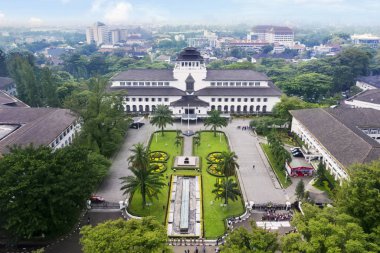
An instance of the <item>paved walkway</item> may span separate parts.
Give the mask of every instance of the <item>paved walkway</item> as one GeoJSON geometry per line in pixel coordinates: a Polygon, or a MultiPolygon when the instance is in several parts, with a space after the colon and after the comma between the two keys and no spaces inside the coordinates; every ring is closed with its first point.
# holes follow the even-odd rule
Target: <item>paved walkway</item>
{"type": "Polygon", "coordinates": [[[113,202],[119,202],[120,200],[124,200],[124,196],[122,195],[122,191],[120,191],[121,183],[120,177],[127,176],[131,174],[130,170],[128,170],[127,158],[131,155],[130,149],[131,149],[133,145],[140,142],[146,144],[149,139],[151,134],[155,129],[149,124],[147,118],[142,121],[146,124],[139,129],[129,129],[124,143],[121,149],[118,153],[112,160],[112,164],[107,177],[106,177],[97,191],[96,194],[104,197],[106,201],[113,202]]]}
{"type": "Polygon", "coordinates": [[[186,156],[192,156],[192,144],[193,139],[192,137],[184,136],[184,141],[183,146],[184,144],[183,151],[183,155],[186,156]]]}

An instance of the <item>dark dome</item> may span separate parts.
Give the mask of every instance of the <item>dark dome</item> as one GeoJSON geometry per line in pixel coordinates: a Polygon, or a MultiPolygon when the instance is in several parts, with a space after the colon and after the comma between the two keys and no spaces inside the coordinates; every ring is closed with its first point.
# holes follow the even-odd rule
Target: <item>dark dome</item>
{"type": "Polygon", "coordinates": [[[178,55],[177,60],[178,61],[199,61],[203,62],[204,59],[203,58],[200,54],[200,53],[196,48],[192,47],[186,47],[188,48],[184,48],[182,52],[178,55]]]}

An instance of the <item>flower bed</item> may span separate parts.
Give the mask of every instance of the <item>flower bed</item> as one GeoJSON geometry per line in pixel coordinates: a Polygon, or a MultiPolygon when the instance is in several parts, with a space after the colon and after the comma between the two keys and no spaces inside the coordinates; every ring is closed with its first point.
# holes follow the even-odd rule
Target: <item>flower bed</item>
{"type": "Polygon", "coordinates": [[[209,153],[206,158],[210,163],[218,163],[223,159],[220,159],[220,157],[222,153],[220,152],[211,152],[213,153],[209,153]]]}
{"type": "Polygon", "coordinates": [[[208,166],[207,171],[210,174],[217,177],[224,177],[224,174],[222,172],[219,168],[217,164],[212,164],[208,166]]]}
{"type": "Polygon", "coordinates": [[[159,162],[166,162],[169,158],[169,156],[166,152],[162,151],[152,151],[154,152],[150,152],[149,156],[150,162],[156,163],[159,162]]]}
{"type": "Polygon", "coordinates": [[[150,163],[151,169],[152,167],[152,172],[155,173],[162,173],[166,171],[167,167],[165,163],[150,163]]]}

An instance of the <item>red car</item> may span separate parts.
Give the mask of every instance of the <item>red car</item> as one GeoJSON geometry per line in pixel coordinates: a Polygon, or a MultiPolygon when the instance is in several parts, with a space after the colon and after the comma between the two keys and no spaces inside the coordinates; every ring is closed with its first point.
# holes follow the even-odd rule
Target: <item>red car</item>
{"type": "Polygon", "coordinates": [[[94,195],[90,197],[91,202],[94,203],[102,203],[106,200],[102,197],[100,196],[96,196],[94,195]]]}

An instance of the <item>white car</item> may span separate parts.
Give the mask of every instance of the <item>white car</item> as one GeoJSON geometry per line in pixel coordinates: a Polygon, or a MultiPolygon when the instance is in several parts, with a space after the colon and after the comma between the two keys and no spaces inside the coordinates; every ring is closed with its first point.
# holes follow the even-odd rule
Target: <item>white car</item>
{"type": "Polygon", "coordinates": [[[294,147],[289,149],[291,150],[289,151],[293,152],[297,151],[301,149],[300,147],[294,147]]]}

